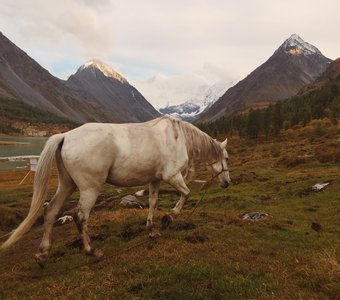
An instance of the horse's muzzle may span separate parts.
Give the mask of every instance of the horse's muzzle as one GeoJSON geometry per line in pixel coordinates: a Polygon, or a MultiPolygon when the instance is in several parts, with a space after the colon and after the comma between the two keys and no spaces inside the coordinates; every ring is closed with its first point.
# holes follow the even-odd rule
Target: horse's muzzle
{"type": "Polygon", "coordinates": [[[227,181],[222,182],[220,185],[222,188],[228,188],[229,184],[227,181]]]}

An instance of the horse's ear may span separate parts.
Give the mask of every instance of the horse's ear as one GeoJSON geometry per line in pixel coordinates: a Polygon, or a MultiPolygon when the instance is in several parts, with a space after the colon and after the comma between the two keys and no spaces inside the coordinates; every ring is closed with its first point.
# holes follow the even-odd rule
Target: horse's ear
{"type": "Polygon", "coordinates": [[[225,149],[227,145],[228,139],[226,138],[221,144],[221,148],[224,149],[225,149]]]}

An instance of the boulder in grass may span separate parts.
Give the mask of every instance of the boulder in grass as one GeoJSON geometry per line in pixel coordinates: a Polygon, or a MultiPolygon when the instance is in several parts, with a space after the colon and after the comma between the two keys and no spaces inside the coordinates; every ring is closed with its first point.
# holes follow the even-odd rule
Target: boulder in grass
{"type": "Polygon", "coordinates": [[[268,213],[264,212],[265,211],[261,211],[259,212],[252,212],[244,214],[242,219],[245,221],[251,221],[253,222],[258,221],[264,218],[268,217],[268,213]]]}
{"type": "Polygon", "coordinates": [[[312,222],[311,224],[311,228],[317,232],[319,232],[323,229],[322,228],[321,224],[320,224],[316,222],[312,222]]]}
{"type": "Polygon", "coordinates": [[[141,204],[134,195],[126,195],[128,196],[124,196],[121,200],[120,205],[127,208],[143,208],[141,204]]]}
{"type": "Polygon", "coordinates": [[[326,182],[324,183],[319,183],[315,184],[312,188],[313,191],[321,191],[325,189],[330,183],[331,182],[326,182]]]}

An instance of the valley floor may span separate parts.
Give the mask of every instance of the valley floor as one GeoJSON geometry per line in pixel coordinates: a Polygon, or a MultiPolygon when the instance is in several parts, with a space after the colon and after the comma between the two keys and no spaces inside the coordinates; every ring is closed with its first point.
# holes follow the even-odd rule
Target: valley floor
{"type": "MultiPolygon", "coordinates": [[[[72,223],[54,228],[54,245],[50,259],[42,270],[34,262],[33,257],[38,248],[43,228],[38,224],[19,242],[11,249],[0,254],[0,299],[44,299],[49,298],[72,299],[88,298],[95,299],[339,299],[340,273],[340,218],[340,171],[339,160],[334,161],[333,144],[339,148],[338,135],[313,137],[304,135],[292,139],[285,135],[274,141],[247,141],[232,137],[229,142],[230,169],[233,183],[226,191],[212,184],[196,209],[192,210],[203,194],[200,183],[191,183],[192,194],[180,215],[158,239],[149,240],[145,226],[147,209],[125,209],[118,206],[121,197],[135,192],[141,188],[119,190],[110,186],[105,187],[90,218],[89,228],[94,244],[104,251],[106,258],[97,261],[84,255],[80,248],[76,227],[72,223]],[[257,222],[243,221],[243,213],[262,211],[268,213],[268,217],[257,222]],[[311,188],[314,184],[331,182],[323,191],[315,192],[311,188]],[[327,158],[327,149],[333,149],[331,153],[327,158]]],[[[30,178],[21,186],[16,185],[26,175],[24,171],[2,171],[0,176],[0,235],[7,233],[17,225],[27,213],[32,195],[30,178]]],[[[156,216],[157,224],[160,228],[160,218],[174,205],[178,198],[167,185],[163,185],[156,216]]],[[[62,210],[66,213],[76,206],[77,196],[76,192],[62,210]]],[[[52,177],[50,197],[56,189],[57,180],[55,172],[52,177]]],[[[209,175],[203,170],[199,170],[196,179],[209,179],[209,175]]],[[[141,201],[146,208],[148,204],[147,196],[142,196],[141,201]]]]}

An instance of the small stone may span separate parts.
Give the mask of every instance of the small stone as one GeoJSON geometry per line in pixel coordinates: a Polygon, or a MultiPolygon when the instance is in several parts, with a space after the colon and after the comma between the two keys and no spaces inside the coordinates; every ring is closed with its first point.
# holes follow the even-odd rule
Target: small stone
{"type": "Polygon", "coordinates": [[[262,219],[268,217],[268,213],[264,212],[265,211],[261,211],[259,212],[252,212],[244,214],[242,219],[245,221],[252,221],[252,222],[261,220],[262,219]]]}
{"type": "Polygon", "coordinates": [[[330,183],[331,182],[326,182],[324,183],[319,183],[315,184],[312,188],[313,191],[321,191],[325,189],[330,183]]]}
{"type": "Polygon", "coordinates": [[[319,232],[323,229],[322,228],[321,224],[314,222],[313,223],[312,221],[311,228],[317,232],[319,232]]]}
{"type": "Polygon", "coordinates": [[[69,215],[65,215],[65,216],[58,218],[56,222],[55,223],[56,226],[59,226],[64,225],[73,221],[73,217],[69,215]]]}
{"type": "Polygon", "coordinates": [[[147,194],[146,190],[142,189],[144,190],[140,190],[135,193],[135,197],[136,196],[140,197],[143,196],[147,194]]]}

